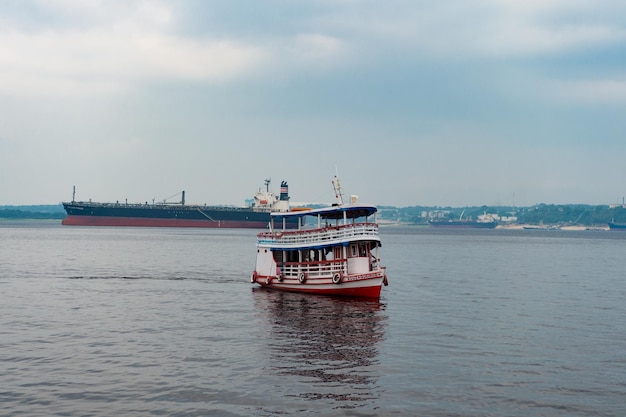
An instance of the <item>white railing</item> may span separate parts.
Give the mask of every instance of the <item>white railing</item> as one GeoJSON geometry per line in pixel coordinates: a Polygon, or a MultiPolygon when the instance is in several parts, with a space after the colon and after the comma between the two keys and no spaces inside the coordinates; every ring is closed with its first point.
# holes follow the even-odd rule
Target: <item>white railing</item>
{"type": "Polygon", "coordinates": [[[289,262],[279,263],[278,265],[282,273],[285,278],[294,278],[298,277],[300,273],[305,273],[307,278],[329,278],[337,273],[346,274],[346,263],[344,258],[339,260],[329,261],[305,262],[289,262]]]}
{"type": "Polygon", "coordinates": [[[293,231],[285,231],[263,232],[258,234],[259,243],[278,244],[290,246],[294,246],[310,244],[317,244],[330,243],[336,241],[352,240],[356,238],[367,237],[378,239],[378,225],[375,223],[358,223],[342,226],[331,226],[323,228],[308,229],[293,231]]]}

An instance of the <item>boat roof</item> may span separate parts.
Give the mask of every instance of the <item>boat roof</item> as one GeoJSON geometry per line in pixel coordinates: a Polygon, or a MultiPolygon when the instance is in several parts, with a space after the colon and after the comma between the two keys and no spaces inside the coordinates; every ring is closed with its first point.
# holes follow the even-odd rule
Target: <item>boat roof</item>
{"type": "Polygon", "coordinates": [[[316,209],[291,211],[287,212],[274,212],[270,214],[274,218],[305,217],[306,216],[320,217],[324,219],[343,219],[345,214],[348,219],[363,217],[369,216],[377,212],[377,207],[372,205],[358,205],[350,204],[348,205],[337,205],[316,209]]]}

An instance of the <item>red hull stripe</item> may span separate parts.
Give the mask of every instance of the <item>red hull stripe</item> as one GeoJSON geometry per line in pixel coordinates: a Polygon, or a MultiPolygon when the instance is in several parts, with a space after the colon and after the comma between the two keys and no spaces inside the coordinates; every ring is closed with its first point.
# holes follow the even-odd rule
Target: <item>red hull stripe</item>
{"type": "Polygon", "coordinates": [[[327,295],[347,297],[380,298],[381,288],[380,285],[356,288],[339,288],[331,290],[327,289],[305,288],[287,288],[259,283],[266,288],[282,291],[304,293],[322,295],[327,295]]]}
{"type": "Polygon", "coordinates": [[[167,219],[123,217],[91,216],[75,216],[69,215],[62,221],[62,225],[81,226],[111,226],[134,227],[182,227],[205,228],[266,228],[268,223],[264,222],[240,221],[221,221],[199,220],[167,219]]]}

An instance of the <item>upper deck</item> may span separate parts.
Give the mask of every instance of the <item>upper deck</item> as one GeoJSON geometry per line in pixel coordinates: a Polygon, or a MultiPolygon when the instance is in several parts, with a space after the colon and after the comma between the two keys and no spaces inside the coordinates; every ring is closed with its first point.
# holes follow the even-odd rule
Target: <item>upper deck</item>
{"type": "Polygon", "coordinates": [[[262,232],[258,234],[258,244],[270,247],[289,249],[304,248],[320,248],[337,245],[346,242],[364,240],[380,241],[378,230],[378,225],[375,223],[355,223],[353,224],[338,226],[331,226],[320,228],[295,230],[289,231],[272,231],[262,232]]]}
{"type": "Polygon", "coordinates": [[[365,240],[381,241],[378,235],[378,226],[375,221],[375,214],[377,210],[375,206],[359,205],[343,205],[319,209],[271,214],[272,221],[270,231],[258,233],[258,244],[274,248],[292,249],[301,248],[321,248],[341,244],[352,241],[365,240]],[[298,219],[298,230],[287,231],[282,227],[288,219],[292,221],[294,217],[298,219]],[[315,223],[307,224],[310,219],[315,219],[315,223]]]}

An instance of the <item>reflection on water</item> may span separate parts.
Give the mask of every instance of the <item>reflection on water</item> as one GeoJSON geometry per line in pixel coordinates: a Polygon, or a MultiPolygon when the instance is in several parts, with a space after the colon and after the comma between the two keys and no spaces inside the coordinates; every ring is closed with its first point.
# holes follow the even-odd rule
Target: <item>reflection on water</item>
{"type": "Polygon", "coordinates": [[[268,369],[279,380],[284,396],[320,401],[333,402],[336,408],[356,408],[372,404],[380,396],[379,377],[379,343],[384,337],[387,318],[385,306],[378,301],[343,299],[271,291],[263,289],[255,289],[254,294],[255,305],[262,318],[264,337],[268,345],[268,369]]]}

